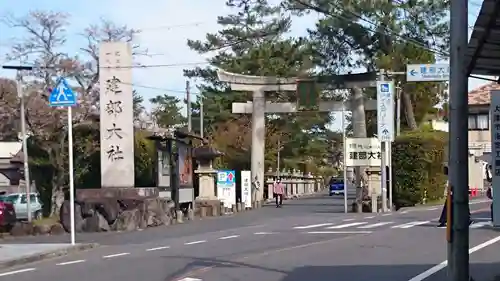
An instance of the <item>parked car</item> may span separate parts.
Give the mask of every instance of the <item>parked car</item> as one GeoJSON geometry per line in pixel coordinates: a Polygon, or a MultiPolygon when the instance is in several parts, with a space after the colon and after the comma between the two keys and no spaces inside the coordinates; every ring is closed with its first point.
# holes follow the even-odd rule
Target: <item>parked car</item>
{"type": "MultiPolygon", "coordinates": [[[[25,193],[13,193],[5,196],[4,202],[7,202],[13,204],[15,210],[16,216],[18,220],[24,220],[28,219],[28,210],[27,197],[25,193]]],[[[38,193],[30,193],[30,210],[33,219],[42,219],[42,205],[38,193]]]]}
{"type": "Polygon", "coordinates": [[[345,187],[343,178],[333,177],[332,177],[329,182],[329,194],[330,196],[344,194],[345,187]]]}
{"type": "Polygon", "coordinates": [[[10,227],[14,225],[17,220],[15,210],[13,204],[5,201],[6,196],[0,196],[0,227],[2,231],[5,230],[9,230],[10,227]]]}

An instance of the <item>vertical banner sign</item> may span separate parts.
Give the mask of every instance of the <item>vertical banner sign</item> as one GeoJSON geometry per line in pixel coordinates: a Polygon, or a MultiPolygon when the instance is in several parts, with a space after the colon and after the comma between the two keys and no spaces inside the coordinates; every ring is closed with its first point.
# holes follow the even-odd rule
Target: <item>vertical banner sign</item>
{"type": "Polygon", "coordinates": [[[392,142],[394,139],[394,125],[395,121],[394,116],[394,82],[390,81],[377,81],[377,111],[378,139],[382,142],[392,142]]]}
{"type": "Polygon", "coordinates": [[[178,156],[178,166],[179,184],[181,187],[186,186],[192,186],[193,173],[192,172],[192,163],[191,150],[189,146],[180,142],[177,142],[178,156]]]}
{"type": "Polygon", "coordinates": [[[134,171],[134,141],[132,83],[132,54],[130,44],[122,42],[109,42],[100,44],[99,57],[100,104],[100,116],[101,180],[102,187],[133,187],[135,178],[134,171]]]}
{"type": "Polygon", "coordinates": [[[251,171],[241,171],[241,202],[244,204],[245,208],[250,208],[252,207],[251,196],[251,171]]]}
{"type": "Polygon", "coordinates": [[[493,205],[493,226],[500,226],[500,158],[500,91],[496,90],[490,91],[491,98],[491,102],[490,109],[491,113],[490,115],[492,119],[491,122],[491,142],[492,158],[490,163],[492,167],[491,171],[492,173],[492,188],[493,190],[492,195],[494,204],[493,205]]]}
{"type": "Polygon", "coordinates": [[[224,207],[230,208],[234,204],[236,204],[236,188],[235,175],[235,171],[231,170],[224,171],[219,171],[217,174],[217,196],[219,200],[223,202],[224,207]]]}

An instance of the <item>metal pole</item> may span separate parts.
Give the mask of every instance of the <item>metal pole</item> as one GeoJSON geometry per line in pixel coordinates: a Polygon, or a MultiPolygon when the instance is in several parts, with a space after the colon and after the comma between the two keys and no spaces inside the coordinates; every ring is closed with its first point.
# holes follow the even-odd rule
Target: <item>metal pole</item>
{"type": "Polygon", "coordinates": [[[389,191],[389,200],[388,198],[389,204],[389,211],[393,211],[393,183],[392,164],[392,142],[388,142],[388,147],[387,151],[388,157],[388,177],[389,187],[388,185],[389,191]]]}
{"type": "Polygon", "coordinates": [[[26,117],[25,102],[23,88],[22,79],[22,75],[19,70],[17,77],[17,90],[21,105],[20,104],[21,110],[21,124],[22,138],[24,170],[25,184],[26,188],[25,192],[27,199],[27,217],[28,221],[32,221],[31,205],[30,194],[31,196],[30,183],[30,179],[28,157],[27,140],[28,136],[26,130],[26,117]]]}
{"type": "Polygon", "coordinates": [[[456,281],[469,281],[469,256],[468,252],[469,242],[469,217],[468,194],[468,131],[463,129],[468,127],[467,121],[468,107],[467,89],[468,91],[468,79],[466,71],[465,62],[466,53],[468,42],[468,26],[467,22],[468,6],[468,0],[459,0],[457,1],[451,1],[450,16],[450,32],[451,36],[450,41],[450,111],[449,150],[450,148],[449,170],[450,180],[452,188],[453,216],[453,234],[452,244],[453,266],[451,270],[451,280],[456,281]]]}
{"type": "Polygon", "coordinates": [[[75,209],[74,202],[75,204],[74,187],[74,178],[73,155],[73,136],[72,113],[72,108],[70,105],[67,112],[68,124],[68,145],[69,167],[69,183],[70,205],[70,214],[71,236],[71,244],[75,246],[75,209]]]}
{"type": "Polygon", "coordinates": [[[200,134],[201,138],[204,138],[204,109],[203,100],[203,96],[201,96],[200,101],[200,134]]]}
{"type": "Polygon", "coordinates": [[[397,99],[396,102],[397,102],[396,107],[396,128],[396,136],[398,136],[400,135],[401,117],[401,91],[402,91],[401,87],[397,87],[396,90],[397,99]]]}
{"type": "Polygon", "coordinates": [[[191,132],[192,130],[191,107],[190,88],[190,82],[188,81],[186,81],[186,108],[187,114],[188,128],[188,132],[191,132]]]}
{"type": "Polygon", "coordinates": [[[344,191],[344,212],[347,213],[348,211],[347,196],[348,190],[347,171],[347,167],[346,163],[347,158],[346,154],[347,150],[346,143],[346,139],[345,116],[345,104],[343,100],[342,111],[342,123],[341,121],[342,126],[342,130],[343,148],[343,163],[344,163],[343,167],[343,171],[344,191]]]}
{"type": "MultiPolygon", "coordinates": [[[[387,163],[386,165],[387,159],[386,146],[387,146],[385,141],[381,142],[381,190],[382,208],[382,212],[387,212],[387,176],[386,169],[387,163]]],[[[385,81],[384,72],[382,69],[379,74],[379,81],[385,81]]],[[[374,206],[372,206],[373,210],[374,206]]],[[[377,207],[376,205],[375,208],[377,207]]]]}
{"type": "Polygon", "coordinates": [[[280,141],[281,135],[279,139],[278,138],[278,142],[277,146],[278,144],[277,157],[277,166],[276,177],[279,177],[280,175],[280,159],[281,143],[281,139],[280,141]]]}

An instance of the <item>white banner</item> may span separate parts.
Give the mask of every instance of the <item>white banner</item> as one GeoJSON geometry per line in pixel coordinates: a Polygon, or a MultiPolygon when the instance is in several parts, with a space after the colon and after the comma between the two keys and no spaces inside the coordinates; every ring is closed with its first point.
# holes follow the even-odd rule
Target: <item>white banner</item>
{"type": "Polygon", "coordinates": [[[381,167],[381,145],[380,141],[376,138],[346,138],[346,151],[345,164],[347,167],[360,166],[374,166],[381,167]]]}
{"type": "Polygon", "coordinates": [[[377,81],[377,120],[378,130],[377,134],[380,141],[385,142],[390,142],[394,141],[394,125],[395,121],[394,116],[394,83],[391,81],[377,81]]]}
{"type": "Polygon", "coordinates": [[[241,171],[241,202],[244,203],[245,208],[250,208],[252,207],[251,196],[251,171],[241,171]]]}

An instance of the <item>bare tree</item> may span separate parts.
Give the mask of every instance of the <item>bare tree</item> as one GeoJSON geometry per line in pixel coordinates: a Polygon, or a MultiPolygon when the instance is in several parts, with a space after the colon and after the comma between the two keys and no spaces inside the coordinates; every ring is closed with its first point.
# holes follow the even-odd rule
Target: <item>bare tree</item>
{"type": "MultiPolygon", "coordinates": [[[[27,105],[27,111],[26,118],[33,140],[48,156],[48,161],[55,171],[51,183],[51,211],[53,215],[57,214],[64,199],[63,187],[67,181],[67,131],[66,110],[49,107],[47,100],[48,92],[55,86],[58,76],[62,75],[71,81],[75,81],[78,85],[74,90],[79,93],[78,106],[74,108],[73,122],[76,126],[84,122],[91,122],[89,116],[99,113],[99,90],[98,86],[99,68],[98,46],[101,41],[121,41],[132,42],[137,32],[124,26],[117,26],[108,21],[103,21],[97,25],[92,25],[81,34],[87,39],[87,45],[80,48],[84,56],[70,55],[61,51],[67,41],[66,29],[69,24],[69,15],[64,13],[49,11],[36,11],[22,17],[17,17],[10,15],[4,18],[3,22],[12,28],[20,28],[26,36],[17,40],[7,58],[11,60],[32,61],[35,68],[29,75],[33,79],[26,81],[27,105]]],[[[94,145],[87,145],[88,154],[94,152],[99,146],[98,140],[93,140],[94,145]]],[[[134,45],[134,50],[138,51],[138,46],[134,45]]]]}
{"type": "Polygon", "coordinates": [[[17,96],[16,83],[12,80],[0,78],[0,140],[5,141],[12,141],[18,139],[19,109],[19,100],[17,96]]]}

